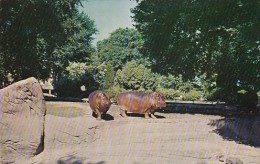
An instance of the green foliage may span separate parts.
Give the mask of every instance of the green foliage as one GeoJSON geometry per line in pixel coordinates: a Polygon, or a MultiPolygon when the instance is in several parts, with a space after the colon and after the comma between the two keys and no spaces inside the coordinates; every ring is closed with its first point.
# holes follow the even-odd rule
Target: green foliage
{"type": "Polygon", "coordinates": [[[191,81],[189,80],[184,83],[183,84],[183,85],[179,87],[179,90],[182,92],[188,92],[193,89],[193,86],[191,81]]]}
{"type": "Polygon", "coordinates": [[[120,86],[115,86],[113,89],[113,91],[111,97],[113,97],[114,100],[117,101],[119,94],[123,91],[120,86]]]}
{"type": "Polygon", "coordinates": [[[174,100],[174,98],[179,96],[179,91],[178,90],[170,89],[165,89],[164,88],[163,93],[167,100],[174,100]]]}
{"type": "Polygon", "coordinates": [[[50,72],[50,68],[45,66],[49,64],[45,60],[46,58],[46,53],[53,50],[54,43],[59,43],[58,36],[62,34],[62,28],[59,22],[55,8],[55,4],[51,1],[33,1],[29,0],[23,1],[14,1],[2,0],[0,7],[0,54],[3,58],[3,68],[6,73],[10,73],[13,77],[15,81],[32,76],[39,78],[46,78],[50,72]],[[44,53],[38,49],[39,45],[44,49],[44,53]]]}
{"type": "Polygon", "coordinates": [[[150,89],[152,89],[151,90],[155,88],[155,80],[154,75],[151,71],[151,70],[145,67],[144,65],[140,64],[137,66],[135,61],[132,60],[132,61],[127,62],[125,66],[124,65],[121,71],[120,69],[116,72],[115,83],[115,84],[127,90],[135,90],[144,91],[150,89]]]}
{"type": "Polygon", "coordinates": [[[135,76],[136,81],[135,86],[136,89],[137,87],[139,91],[143,91],[145,90],[144,87],[144,79],[145,81],[144,73],[145,69],[146,69],[144,65],[140,64],[139,64],[136,69],[135,76]]]}
{"type": "Polygon", "coordinates": [[[144,73],[143,76],[143,88],[146,90],[155,90],[157,87],[155,79],[155,75],[154,74],[151,70],[152,69],[146,68],[143,73],[144,73]]]}
{"type": "Polygon", "coordinates": [[[118,69],[116,73],[115,80],[115,85],[118,86],[123,86],[123,74],[121,69],[118,69]]]}
{"type": "Polygon", "coordinates": [[[69,62],[69,64],[66,68],[66,71],[62,71],[64,72],[60,76],[55,89],[59,97],[86,97],[91,91],[95,90],[99,87],[98,86],[90,73],[92,71],[92,67],[91,66],[87,66],[86,63],[83,63],[69,62]],[[84,85],[86,87],[86,91],[83,91],[79,88],[84,85]]]}
{"type": "Polygon", "coordinates": [[[115,86],[119,86],[126,89],[135,89],[144,90],[144,86],[150,85],[151,81],[144,79],[144,74],[148,74],[149,77],[149,71],[145,68],[150,65],[148,61],[140,52],[143,43],[141,35],[137,33],[137,31],[133,29],[126,28],[124,29],[120,28],[111,33],[108,39],[101,40],[97,44],[96,52],[90,56],[90,63],[92,63],[93,69],[93,76],[96,81],[100,84],[101,89],[107,88],[111,88],[115,86]]]}
{"type": "Polygon", "coordinates": [[[106,81],[106,88],[112,88],[114,83],[114,75],[113,66],[111,62],[109,61],[107,65],[106,72],[106,77],[105,75],[106,81]]]}
{"type": "Polygon", "coordinates": [[[247,92],[247,91],[243,89],[237,92],[240,94],[246,94],[247,92]]]}
{"type": "Polygon", "coordinates": [[[93,75],[94,79],[99,85],[100,86],[99,89],[105,89],[106,85],[106,78],[105,80],[106,72],[106,67],[107,67],[105,63],[103,63],[94,68],[94,73],[93,75]]]}
{"type": "Polygon", "coordinates": [[[14,78],[14,82],[28,77],[33,76],[39,79],[44,79],[49,77],[52,72],[55,79],[58,78],[69,64],[69,62],[85,62],[89,59],[87,57],[91,52],[93,48],[91,46],[92,36],[96,31],[93,21],[83,13],[79,13],[77,7],[81,5],[80,0],[59,0],[55,1],[49,0],[45,1],[41,0],[35,1],[30,0],[22,1],[16,1],[2,0],[0,4],[0,55],[3,59],[1,62],[5,75],[9,73],[14,78]]]}
{"type": "Polygon", "coordinates": [[[114,66],[114,71],[115,71],[122,68],[126,63],[134,59],[137,64],[143,64],[146,66],[150,64],[148,61],[147,57],[143,56],[142,51],[143,43],[142,36],[135,30],[130,28],[126,28],[124,29],[120,28],[111,33],[111,34],[108,38],[98,42],[96,50],[97,52],[95,55],[103,62],[108,62],[108,61],[112,62],[113,68],[114,66]]]}
{"type": "MultiPolygon", "coordinates": [[[[252,86],[255,90],[259,91],[260,76],[259,43],[260,38],[259,21],[260,13],[258,12],[260,4],[258,0],[244,1],[239,0],[227,1],[219,0],[215,1],[193,0],[186,0],[180,1],[174,0],[170,0],[165,3],[158,1],[142,0],[144,1],[138,1],[138,4],[132,11],[137,30],[142,34],[144,42],[145,51],[144,53],[149,55],[154,60],[153,65],[153,70],[165,74],[172,72],[173,75],[182,74],[184,80],[192,80],[195,76],[205,75],[209,84],[215,81],[218,88],[220,86],[222,94],[227,96],[221,96],[224,100],[235,99],[238,90],[252,86]],[[217,74],[216,81],[209,78],[215,74],[217,74]],[[236,86],[239,81],[240,86],[236,86]]],[[[204,94],[206,90],[211,90],[210,86],[205,85],[204,94]]],[[[187,86],[183,86],[183,91],[187,91],[187,86]]]]}
{"type": "Polygon", "coordinates": [[[64,38],[64,42],[58,47],[57,47],[55,51],[58,51],[60,55],[62,53],[61,58],[67,60],[60,60],[60,61],[65,67],[68,63],[68,61],[82,62],[86,62],[90,60],[89,59],[88,57],[94,50],[92,46],[91,47],[92,35],[96,33],[95,24],[94,26],[94,21],[92,20],[87,16],[83,13],[79,13],[76,9],[69,16],[67,16],[63,23],[64,30],[66,37],[64,38]]]}
{"type": "Polygon", "coordinates": [[[206,100],[211,101],[217,100],[221,98],[221,89],[217,87],[216,88],[212,88],[214,89],[208,91],[205,96],[206,100]]]}
{"type": "Polygon", "coordinates": [[[175,88],[179,90],[181,87],[182,89],[183,84],[184,86],[184,82],[183,78],[181,74],[179,74],[179,75],[175,77],[175,88]]]}
{"type": "Polygon", "coordinates": [[[123,77],[124,77],[123,79],[124,83],[123,83],[125,88],[127,89],[131,89],[132,88],[136,89],[135,83],[136,85],[135,75],[136,71],[135,73],[136,64],[135,61],[132,60],[132,61],[127,62],[122,71],[123,73],[123,77]]]}
{"type": "Polygon", "coordinates": [[[163,75],[159,74],[156,74],[156,81],[159,88],[174,88],[175,79],[173,75],[168,74],[168,76],[163,75]]]}
{"type": "Polygon", "coordinates": [[[70,78],[72,80],[79,80],[86,74],[87,74],[88,71],[89,73],[89,67],[84,63],[69,62],[69,66],[66,67],[66,71],[68,72],[68,78],[70,78]]]}
{"type": "Polygon", "coordinates": [[[188,92],[184,92],[182,95],[182,99],[186,101],[193,101],[197,100],[201,97],[201,93],[196,90],[197,89],[192,89],[192,90],[188,92]]]}

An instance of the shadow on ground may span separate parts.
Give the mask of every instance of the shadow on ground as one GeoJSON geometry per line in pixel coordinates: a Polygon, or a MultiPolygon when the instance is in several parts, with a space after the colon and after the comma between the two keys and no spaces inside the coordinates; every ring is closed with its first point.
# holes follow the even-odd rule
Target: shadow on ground
{"type": "MultiPolygon", "coordinates": [[[[111,115],[107,113],[105,114],[107,115],[101,115],[101,118],[106,121],[110,121],[114,120],[114,117],[111,115]]],[[[93,111],[92,113],[92,117],[97,118],[97,113],[96,115],[93,111]]]]}
{"type": "Polygon", "coordinates": [[[239,117],[230,117],[218,120],[215,120],[212,124],[217,128],[213,131],[223,137],[223,139],[228,140],[232,140],[240,144],[243,144],[260,148],[260,116],[241,116],[239,117]]]}
{"type": "MultiPolygon", "coordinates": [[[[73,156],[70,156],[62,158],[57,161],[57,164],[82,164],[86,162],[82,162],[86,160],[84,157],[84,159],[73,156]]],[[[101,161],[96,163],[88,162],[86,163],[88,164],[104,164],[107,162],[103,161],[101,161]]]]}
{"type": "Polygon", "coordinates": [[[57,164],[83,164],[83,162],[82,161],[86,159],[82,159],[74,156],[68,156],[66,157],[60,158],[57,162],[57,164]]]}
{"type": "MultiPolygon", "coordinates": [[[[127,113],[127,116],[132,117],[143,117],[143,119],[145,114],[133,113],[127,113]]],[[[154,116],[158,119],[162,119],[166,117],[163,116],[154,114],[156,115],[154,116]]],[[[150,118],[150,115],[149,116],[150,118]]]]}

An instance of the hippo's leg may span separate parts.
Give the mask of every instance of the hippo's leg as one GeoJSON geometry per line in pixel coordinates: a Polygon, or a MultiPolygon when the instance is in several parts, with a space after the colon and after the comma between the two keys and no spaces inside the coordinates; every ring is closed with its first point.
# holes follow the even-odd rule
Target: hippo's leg
{"type": "Polygon", "coordinates": [[[120,110],[120,115],[123,117],[127,117],[126,110],[123,110],[121,107],[120,110]]]}
{"type": "Polygon", "coordinates": [[[93,117],[97,117],[97,115],[93,110],[92,115],[93,117]]]}
{"type": "Polygon", "coordinates": [[[99,111],[95,112],[97,113],[97,120],[101,120],[101,113],[99,111]]]}
{"type": "Polygon", "coordinates": [[[153,114],[156,112],[151,112],[151,118],[156,119],[157,117],[153,114]]]}
{"type": "Polygon", "coordinates": [[[148,119],[149,119],[149,112],[147,110],[145,113],[145,118],[148,119]]]}
{"type": "Polygon", "coordinates": [[[106,112],[108,111],[106,111],[102,113],[101,118],[104,119],[106,118],[106,112]]]}
{"type": "Polygon", "coordinates": [[[127,117],[128,117],[125,110],[120,110],[121,116],[126,118],[127,117]]]}

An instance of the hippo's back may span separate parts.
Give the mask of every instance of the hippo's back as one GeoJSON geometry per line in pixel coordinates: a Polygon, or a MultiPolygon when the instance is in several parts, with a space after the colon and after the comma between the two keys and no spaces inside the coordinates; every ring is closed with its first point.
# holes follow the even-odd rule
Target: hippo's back
{"type": "Polygon", "coordinates": [[[117,102],[119,106],[122,110],[125,110],[129,112],[138,113],[143,113],[149,108],[149,104],[148,97],[147,93],[143,92],[139,92],[133,91],[131,92],[127,92],[119,94],[118,100],[117,102]]]}

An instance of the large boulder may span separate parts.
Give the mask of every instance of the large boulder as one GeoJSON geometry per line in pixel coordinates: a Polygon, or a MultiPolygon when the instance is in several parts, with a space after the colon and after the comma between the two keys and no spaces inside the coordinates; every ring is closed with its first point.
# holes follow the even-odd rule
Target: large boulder
{"type": "MultiPolygon", "coordinates": [[[[52,164],[57,163],[83,163],[84,159],[88,158],[88,152],[96,150],[90,147],[94,144],[101,139],[102,134],[100,133],[100,129],[103,128],[105,122],[96,120],[96,118],[92,117],[92,112],[87,103],[61,102],[49,102],[45,103],[47,108],[45,119],[44,128],[44,151],[38,155],[30,159],[30,161],[25,161],[24,163],[52,164]]],[[[110,116],[108,113],[106,119],[110,116]]],[[[103,146],[101,145],[98,147],[103,148],[103,146]]],[[[108,141],[106,137],[104,140],[108,141]]]]}
{"type": "Polygon", "coordinates": [[[46,109],[45,104],[43,93],[41,87],[39,83],[36,79],[32,77],[18,82],[5,88],[0,90],[0,155],[0,163],[17,163],[21,159],[33,157],[43,151],[44,119],[46,109]]]}

